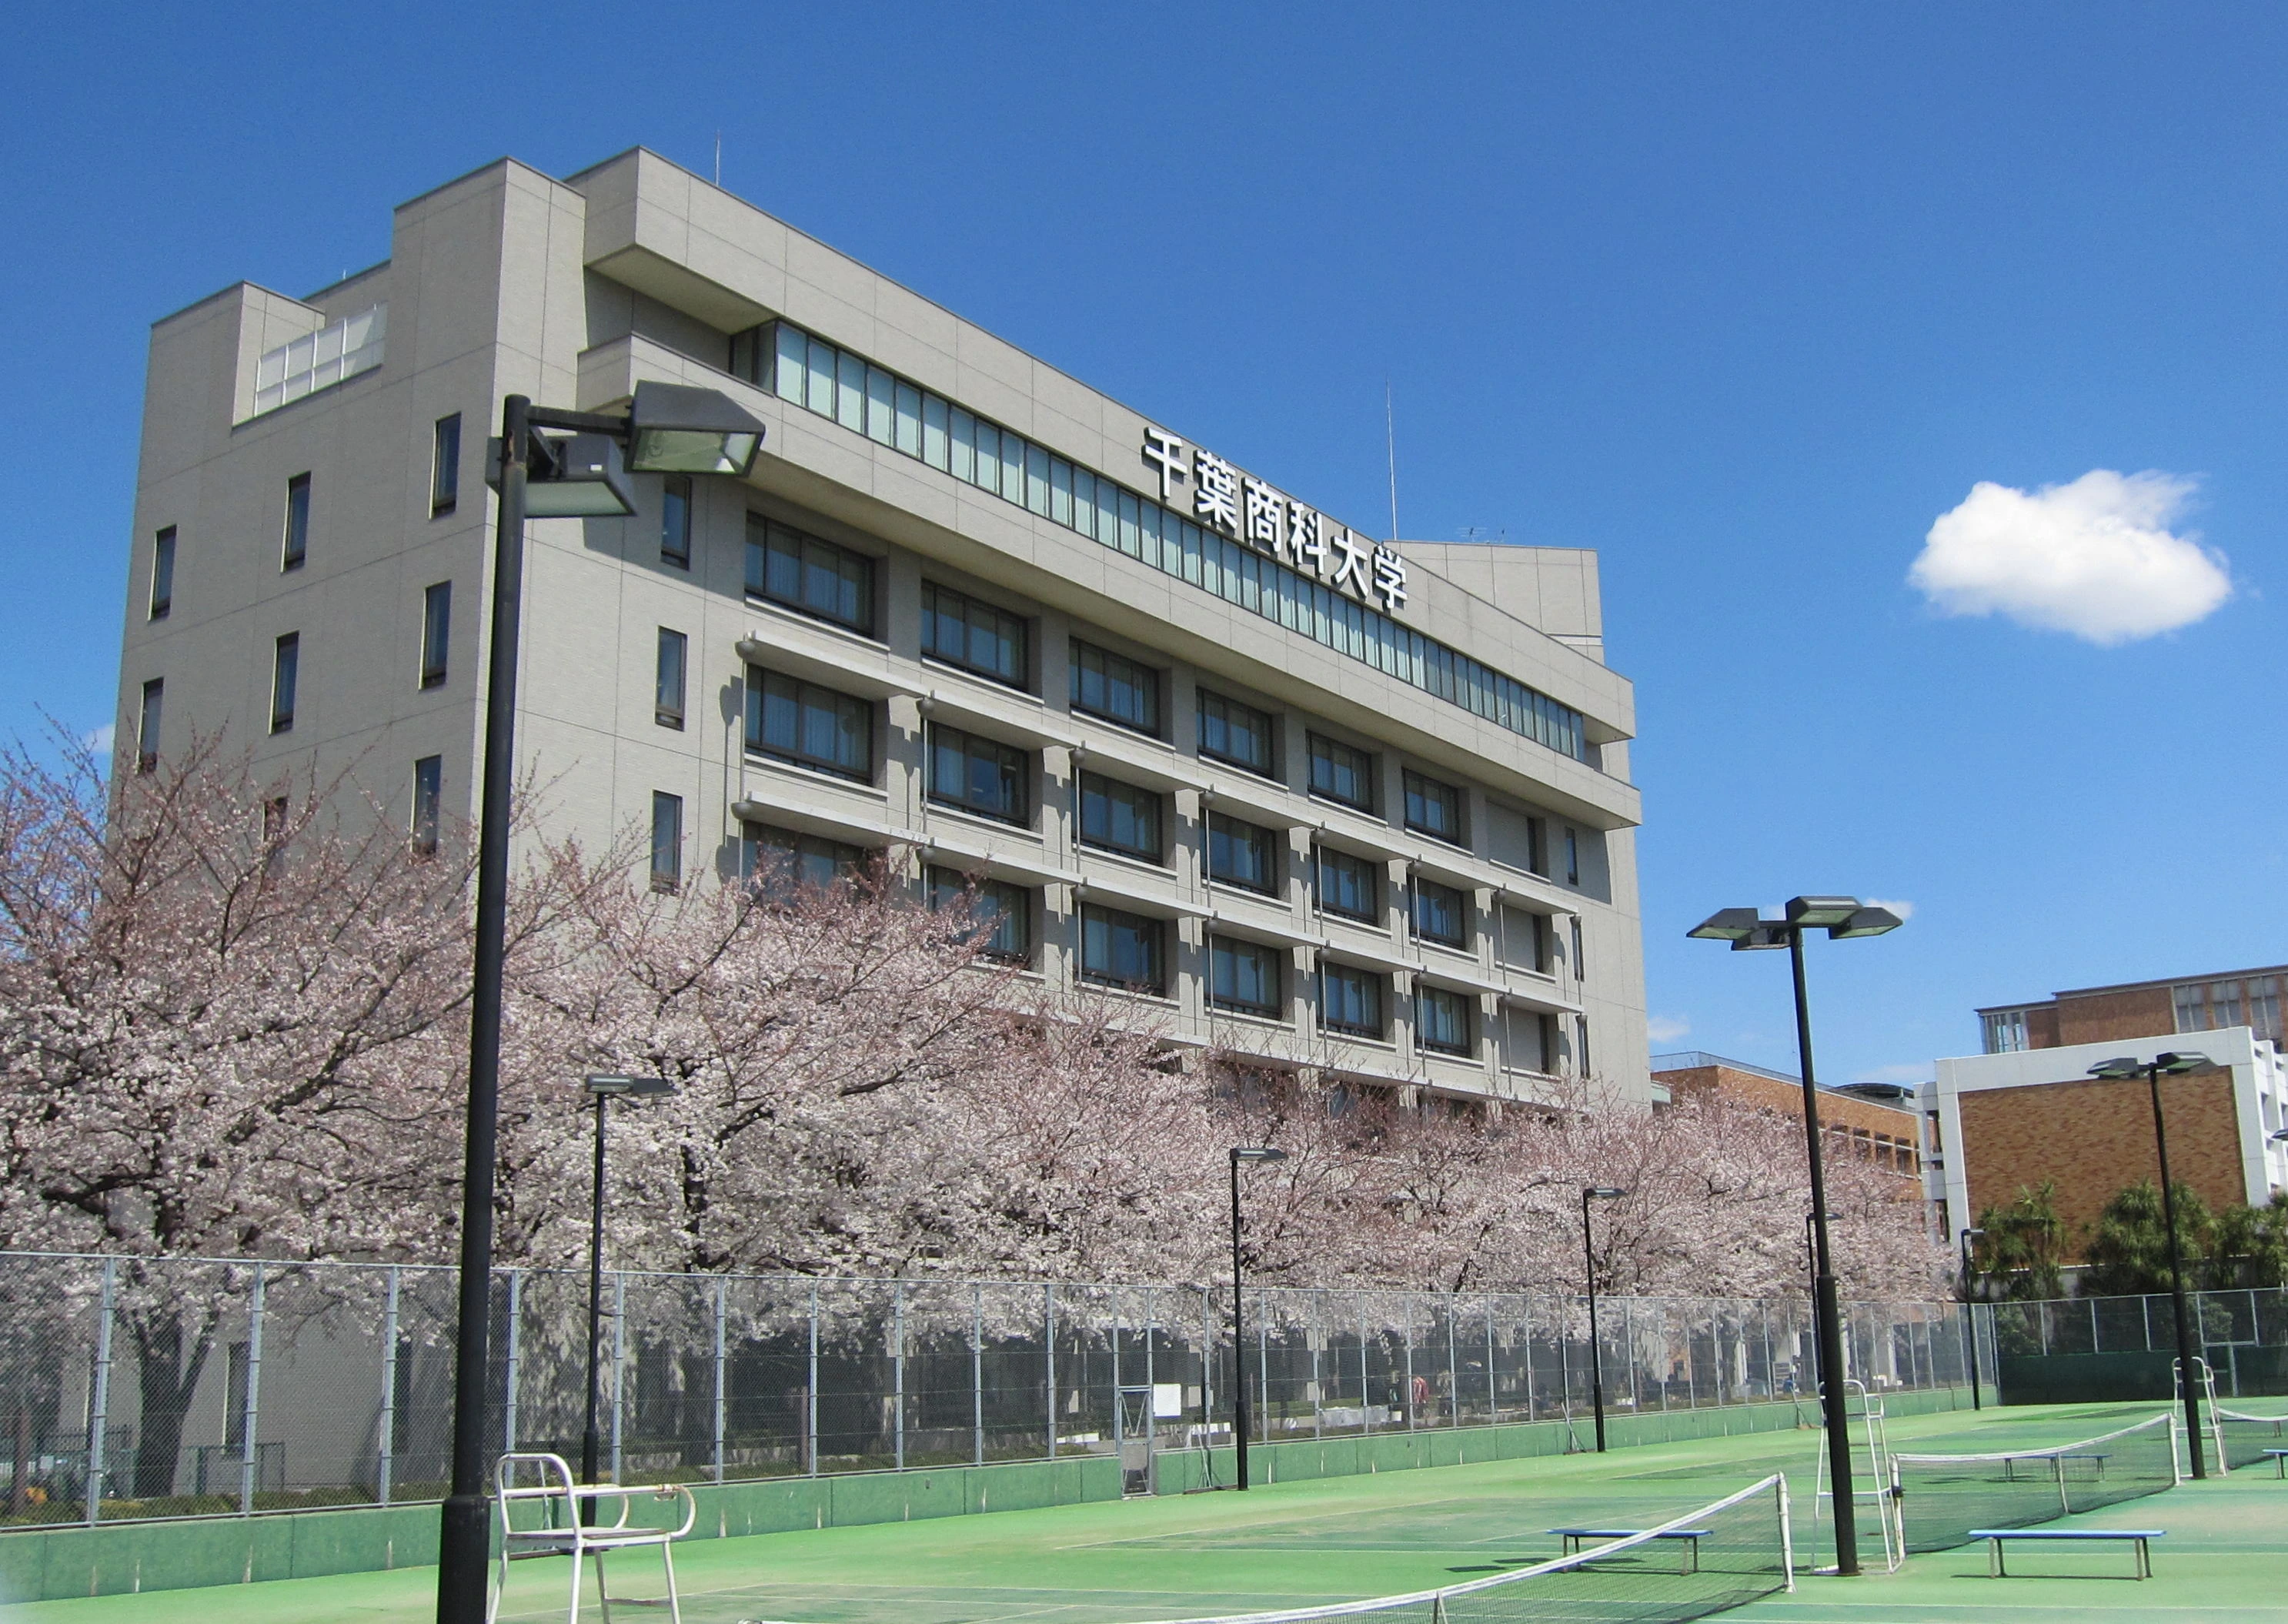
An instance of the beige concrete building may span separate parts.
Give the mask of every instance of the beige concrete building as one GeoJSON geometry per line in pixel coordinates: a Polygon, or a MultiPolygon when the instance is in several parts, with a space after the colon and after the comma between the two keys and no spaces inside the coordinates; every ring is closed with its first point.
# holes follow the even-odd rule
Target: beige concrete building
{"type": "Polygon", "coordinates": [[[560,181],[504,160],[399,207],[387,261],[303,299],[242,283],[159,322],[153,335],[121,689],[123,731],[147,754],[221,729],[271,760],[349,767],[417,837],[474,809],[491,538],[485,444],[509,392],[555,407],[612,410],[644,379],[719,389],[769,426],[748,479],[637,476],[634,516],[530,525],[517,744],[553,828],[645,840],[660,886],[792,858],[819,874],[885,848],[924,895],[980,878],[1001,914],[996,944],[1053,984],[1095,983],[1185,1046],[1214,1043],[1376,1084],[1474,1099],[1532,1099],[1585,1070],[1648,1098],[1629,755],[1631,685],[1605,666],[1594,555],[1573,550],[1373,541],[1184,429],[1181,401],[1149,418],[650,153],[636,150],[560,181]]]}

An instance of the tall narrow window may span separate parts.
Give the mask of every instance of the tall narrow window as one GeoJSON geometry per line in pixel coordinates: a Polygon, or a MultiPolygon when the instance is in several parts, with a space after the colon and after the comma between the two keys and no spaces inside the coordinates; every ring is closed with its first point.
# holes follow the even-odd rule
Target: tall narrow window
{"type": "Polygon", "coordinates": [[[137,768],[139,772],[150,772],[156,767],[160,749],[163,702],[163,680],[153,679],[142,684],[137,737],[137,768]]]}
{"type": "Polygon", "coordinates": [[[457,506],[460,453],[461,418],[457,413],[438,419],[433,426],[431,509],[433,517],[452,513],[457,506]]]}
{"type": "Polygon", "coordinates": [[[298,633],[289,633],[277,638],[274,649],[270,730],[274,735],[290,731],[294,724],[298,673],[298,633]]]}
{"type": "Polygon", "coordinates": [[[1528,837],[1528,866],[1532,872],[1545,878],[1549,875],[1546,820],[1537,816],[1529,816],[1527,821],[1528,837]]]}
{"type": "Polygon", "coordinates": [[[433,755],[418,759],[414,765],[413,787],[409,832],[412,848],[417,855],[433,855],[438,847],[441,805],[441,757],[433,755]]]}
{"type": "Polygon", "coordinates": [[[158,530],[155,538],[150,581],[148,618],[155,621],[166,618],[171,611],[172,579],[174,571],[177,541],[177,527],[170,526],[158,530]]]}
{"type": "Polygon", "coordinates": [[[429,585],[425,593],[419,678],[419,686],[425,689],[444,686],[448,678],[452,586],[450,581],[429,585]]]}
{"type": "Polygon", "coordinates": [[[1578,885],[1580,881],[1579,844],[1577,832],[1569,825],[1564,832],[1564,840],[1566,882],[1570,885],[1578,885]]]}
{"type": "Polygon", "coordinates": [[[1570,920],[1570,941],[1573,974],[1577,982],[1585,980],[1585,957],[1584,950],[1584,934],[1580,916],[1575,914],[1570,920]]]}
{"type": "Polygon", "coordinates": [[[693,486],[690,475],[672,474],[662,476],[660,557],[663,562],[679,569],[690,568],[693,486]]]}
{"type": "Polygon", "coordinates": [[[679,888],[682,870],[683,804],[681,797],[656,791],[654,794],[650,862],[650,886],[655,892],[674,892],[679,888]]]}
{"type": "Polygon", "coordinates": [[[282,555],[282,571],[290,571],[301,568],[306,561],[310,519],[311,496],[311,474],[305,473],[292,477],[288,483],[283,524],[282,555]]]}
{"type": "Polygon", "coordinates": [[[1576,1071],[1578,1075],[1585,1077],[1591,1075],[1593,1067],[1590,1040],[1590,1028],[1588,1017],[1585,1015],[1576,1016],[1577,1045],[1576,1071]]]}
{"type": "Polygon", "coordinates": [[[681,731],[685,722],[687,640],[685,634],[662,626],[657,633],[655,719],[658,725],[681,731]]]}

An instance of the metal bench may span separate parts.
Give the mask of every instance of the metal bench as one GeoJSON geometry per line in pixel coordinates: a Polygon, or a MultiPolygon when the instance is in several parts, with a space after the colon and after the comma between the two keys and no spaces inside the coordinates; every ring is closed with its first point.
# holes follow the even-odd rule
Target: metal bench
{"type": "Polygon", "coordinates": [[[567,1624],[577,1624],[584,1559],[594,1562],[599,1603],[606,1624],[613,1604],[665,1607],[672,1624],[681,1624],[671,1545],[688,1533],[695,1522],[695,1500],[687,1487],[678,1485],[577,1485],[568,1461],[551,1453],[511,1453],[500,1456],[496,1466],[496,1505],[500,1537],[497,1583],[492,1588],[486,1613],[488,1624],[497,1617],[512,1562],[539,1556],[571,1557],[567,1624]],[[610,1597],[606,1590],[604,1557],[608,1552],[655,1546],[662,1556],[667,1592],[663,1598],[610,1597]],[[681,1525],[670,1529],[630,1524],[635,1498],[647,1495],[660,1501],[683,1500],[684,1513],[681,1525]],[[617,1499],[617,1517],[604,1522],[602,1501],[617,1499]],[[519,1526],[520,1517],[536,1518],[537,1524],[519,1526]]]}
{"type": "MultiPolygon", "coordinates": [[[[1582,1549],[1586,1541],[1608,1542],[1633,1538],[1645,1531],[1635,1529],[1612,1528],[1562,1527],[1545,1531],[1561,1537],[1562,1556],[1570,1556],[1582,1549]]],[[[1699,1540],[1712,1532],[1705,1528],[1665,1530],[1654,1537],[1658,1540],[1682,1541],[1680,1572],[1697,1572],[1699,1540]]]]}
{"type": "Polygon", "coordinates": [[[2288,1480],[2288,1448],[2268,1448],[2260,1452],[2262,1456],[2274,1460],[2277,1476],[2288,1480]]]}
{"type": "Polygon", "coordinates": [[[2149,1540],[2165,1536],[2165,1530],[2094,1529],[1972,1529],[1966,1537],[1985,1540],[1990,1543],[1990,1577],[2006,1577],[2002,1548],[2006,1540],[2080,1541],[2132,1541],[2134,1545],[2135,1579],[2143,1580],[2151,1576],[2149,1540]]]}

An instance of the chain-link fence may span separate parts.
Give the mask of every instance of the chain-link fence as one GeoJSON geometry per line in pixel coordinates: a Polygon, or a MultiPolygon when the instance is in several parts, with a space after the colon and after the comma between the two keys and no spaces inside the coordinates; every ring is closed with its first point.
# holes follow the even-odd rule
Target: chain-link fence
{"type": "MultiPolygon", "coordinates": [[[[719,1481],[1113,1453],[1148,1482],[1150,1452],[1228,1443],[1233,1348],[1227,1287],[607,1273],[599,1309],[599,1467],[617,1480],[719,1481]]],[[[450,1449],[455,1275],[447,1268],[0,1254],[0,1469],[9,1524],[88,1522],[432,1500],[442,1495],[450,1449]]],[[[1588,1407],[1592,1366],[1584,1301],[1576,1296],[1249,1288],[1243,1355],[1259,1440],[1569,1418],[1588,1407]]],[[[1814,1349],[1805,1303],[1601,1297],[1598,1351],[1609,1412],[1626,1413],[1809,1397],[1814,1349]]],[[[502,1270],[494,1276],[488,1436],[497,1448],[580,1453],[587,1388],[588,1276],[583,1271],[502,1270]]],[[[1847,1310],[1847,1373],[1879,1389],[1958,1385],[1967,1353],[1956,1304],[1866,1302],[1847,1310]]]]}
{"type": "MultiPolygon", "coordinates": [[[[1992,1335],[2000,1356],[2009,1358],[2122,1354],[2175,1355],[2177,1349],[2173,1301],[2166,1294],[1998,1302],[1981,1306],[1981,1314],[1991,1314],[1992,1335]]],[[[2213,1370],[2220,1397],[2288,1392],[2288,1288],[2235,1288],[2188,1294],[2190,1336],[2213,1370]]]]}

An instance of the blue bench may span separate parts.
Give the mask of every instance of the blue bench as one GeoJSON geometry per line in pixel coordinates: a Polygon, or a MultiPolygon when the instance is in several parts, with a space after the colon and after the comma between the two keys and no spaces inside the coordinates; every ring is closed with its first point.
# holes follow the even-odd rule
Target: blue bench
{"type": "Polygon", "coordinates": [[[2261,1451],[2261,1454],[2275,1461],[2277,1476],[2288,1480],[2288,1449],[2279,1448],[2268,1448],[2261,1451]]]}
{"type": "Polygon", "coordinates": [[[2072,1541],[2133,1541],[2136,1571],[2132,1576],[2141,1580],[2151,1576],[2149,1540],[2165,1536],[2165,1530],[2072,1529],[1972,1529],[1967,1537],[1990,1541],[1990,1577],[2007,1577],[2003,1556],[2004,1542],[2013,1540],[2072,1541]]]}
{"type": "MultiPolygon", "coordinates": [[[[1636,1529],[1615,1528],[1561,1527],[1545,1531],[1561,1537],[1562,1556],[1569,1556],[1581,1550],[1585,1541],[1612,1541],[1633,1538],[1645,1531],[1636,1529]]],[[[1709,1536],[1712,1530],[1692,1528],[1667,1530],[1654,1536],[1658,1540],[1683,1541],[1682,1550],[1684,1565],[1680,1571],[1689,1573],[1698,1572],[1698,1545],[1701,1539],[1709,1536]]]]}

